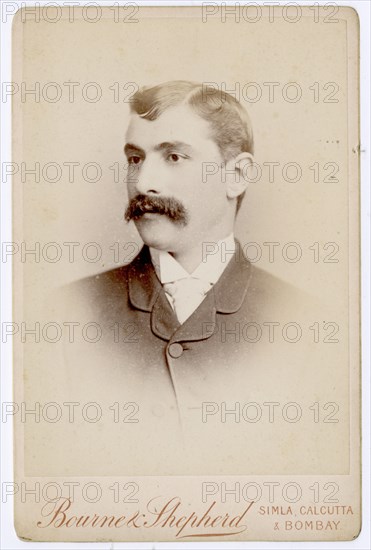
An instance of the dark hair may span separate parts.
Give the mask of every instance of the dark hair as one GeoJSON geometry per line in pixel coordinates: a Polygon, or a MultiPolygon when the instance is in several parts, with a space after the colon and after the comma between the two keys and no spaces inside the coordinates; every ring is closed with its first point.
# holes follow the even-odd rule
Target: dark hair
{"type": "MultiPolygon", "coordinates": [[[[188,81],[178,80],[166,82],[152,87],[144,87],[138,90],[131,98],[131,110],[143,118],[150,120],[155,120],[168,108],[182,104],[189,105],[196,113],[210,124],[212,131],[212,136],[218,146],[225,163],[242,152],[253,154],[253,137],[251,121],[246,111],[238,101],[231,95],[208,84],[195,83],[188,81]]],[[[237,198],[237,212],[244,195],[244,193],[237,198]]]]}

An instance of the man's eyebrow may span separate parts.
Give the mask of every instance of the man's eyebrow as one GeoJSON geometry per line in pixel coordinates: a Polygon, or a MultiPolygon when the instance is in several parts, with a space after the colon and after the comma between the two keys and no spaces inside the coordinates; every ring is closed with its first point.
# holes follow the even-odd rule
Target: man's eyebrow
{"type": "Polygon", "coordinates": [[[143,156],[145,156],[145,153],[143,149],[136,145],[135,144],[127,143],[126,145],[125,143],[124,150],[125,154],[128,155],[129,153],[136,152],[143,156]]]}
{"type": "Polygon", "coordinates": [[[192,151],[192,146],[186,143],[179,141],[176,141],[172,142],[164,142],[157,145],[154,148],[155,151],[170,150],[176,149],[177,150],[181,149],[190,152],[192,151]]]}

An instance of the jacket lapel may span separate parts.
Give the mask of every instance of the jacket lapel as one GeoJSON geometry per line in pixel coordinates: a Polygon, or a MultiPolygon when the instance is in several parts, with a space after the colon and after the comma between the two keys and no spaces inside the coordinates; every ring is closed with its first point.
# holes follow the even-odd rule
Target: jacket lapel
{"type": "Polygon", "coordinates": [[[148,247],[144,246],[138,256],[129,267],[129,296],[132,306],[143,311],[151,312],[151,326],[153,333],[164,340],[179,341],[193,341],[207,339],[214,333],[216,326],[216,312],[227,314],[234,313],[240,309],[245,299],[251,277],[251,265],[244,255],[238,241],[236,241],[236,251],[219,280],[210,290],[200,305],[190,317],[181,325],[178,320],[166,297],[165,293],[152,265],[148,247]]]}
{"type": "Polygon", "coordinates": [[[132,306],[140,310],[150,312],[162,287],[160,282],[157,277],[151,262],[150,255],[148,247],[144,246],[138,255],[129,266],[128,277],[129,298],[132,306]]]}
{"type": "Polygon", "coordinates": [[[220,278],[213,288],[215,295],[215,300],[217,311],[221,313],[235,313],[240,309],[245,299],[251,279],[252,271],[251,263],[246,258],[238,241],[236,239],[236,249],[234,255],[220,278]]]}
{"type": "Polygon", "coordinates": [[[152,264],[148,247],[144,246],[137,257],[130,266],[128,283],[129,285],[129,298],[132,306],[140,310],[151,313],[151,317],[150,322],[153,333],[162,339],[169,340],[180,324],[166,296],[162,286],[157,276],[152,264]]]}
{"type": "Polygon", "coordinates": [[[210,290],[200,305],[195,311],[176,332],[172,337],[172,341],[195,341],[210,338],[215,331],[216,325],[216,312],[227,314],[235,313],[240,309],[244,301],[248,288],[251,277],[251,265],[244,255],[238,241],[236,241],[236,250],[228,265],[218,281],[210,290]]]}

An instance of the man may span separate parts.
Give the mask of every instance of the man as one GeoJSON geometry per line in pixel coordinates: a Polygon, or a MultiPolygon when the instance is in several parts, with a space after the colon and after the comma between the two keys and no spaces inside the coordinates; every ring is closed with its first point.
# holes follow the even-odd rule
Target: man
{"type": "Polygon", "coordinates": [[[294,289],[250,264],[233,234],[236,216],[247,187],[249,170],[253,160],[253,137],[250,119],[240,103],[230,95],[217,89],[186,81],[173,81],[138,91],[132,99],[130,120],[124,148],[128,164],[128,190],[129,202],[125,215],[127,221],[133,220],[145,246],[130,265],[117,268],[84,281],[83,286],[92,292],[93,302],[99,308],[99,317],[120,324],[133,323],[133,339],[137,337],[141,358],[148,352],[154,370],[160,370],[171,385],[178,406],[207,394],[211,388],[225,390],[225,374],[244,363],[259,328],[258,321],[271,321],[270,316],[280,307],[280,317],[284,317],[283,304],[294,289]],[[234,364],[225,365],[232,348],[234,364]],[[221,365],[220,373],[215,367],[221,365]]]}
{"type": "MultiPolygon", "coordinates": [[[[79,367],[83,379],[94,380],[105,395],[141,404],[141,426],[147,442],[161,431],[168,446],[170,433],[178,433],[179,425],[199,450],[202,445],[202,414],[214,414],[222,402],[265,401],[268,392],[279,389],[282,363],[290,366],[298,387],[303,383],[296,368],[304,350],[293,349],[294,334],[286,331],[286,338],[273,333],[290,323],[294,331],[300,317],[300,303],[295,304],[296,318],[292,316],[292,302],[297,295],[293,288],[251,264],[234,238],[235,219],[247,186],[249,169],[253,161],[253,140],[250,119],[238,101],[227,93],[187,81],[174,81],[138,91],[133,98],[125,148],[128,165],[128,205],[125,216],[127,221],[133,220],[144,244],[138,256],[129,264],[74,284],[75,298],[69,302],[75,314],[82,303],[81,318],[98,321],[103,335],[96,344],[84,343],[83,350],[69,346],[74,353],[70,376],[75,374],[78,357],[82,358],[79,367]]],[[[218,444],[220,437],[220,423],[215,434],[207,437],[218,444]]],[[[161,463],[165,464],[168,457],[161,454],[161,463]]]]}

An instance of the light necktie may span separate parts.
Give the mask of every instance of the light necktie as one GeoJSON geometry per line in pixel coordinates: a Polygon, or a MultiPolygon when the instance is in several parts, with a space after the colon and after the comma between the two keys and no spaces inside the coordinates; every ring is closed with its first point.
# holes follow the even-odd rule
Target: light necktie
{"type": "Polygon", "coordinates": [[[203,300],[206,294],[211,289],[212,284],[206,281],[192,277],[187,277],[173,282],[165,283],[163,287],[165,291],[171,298],[173,307],[178,319],[181,324],[194,312],[203,300]]]}

